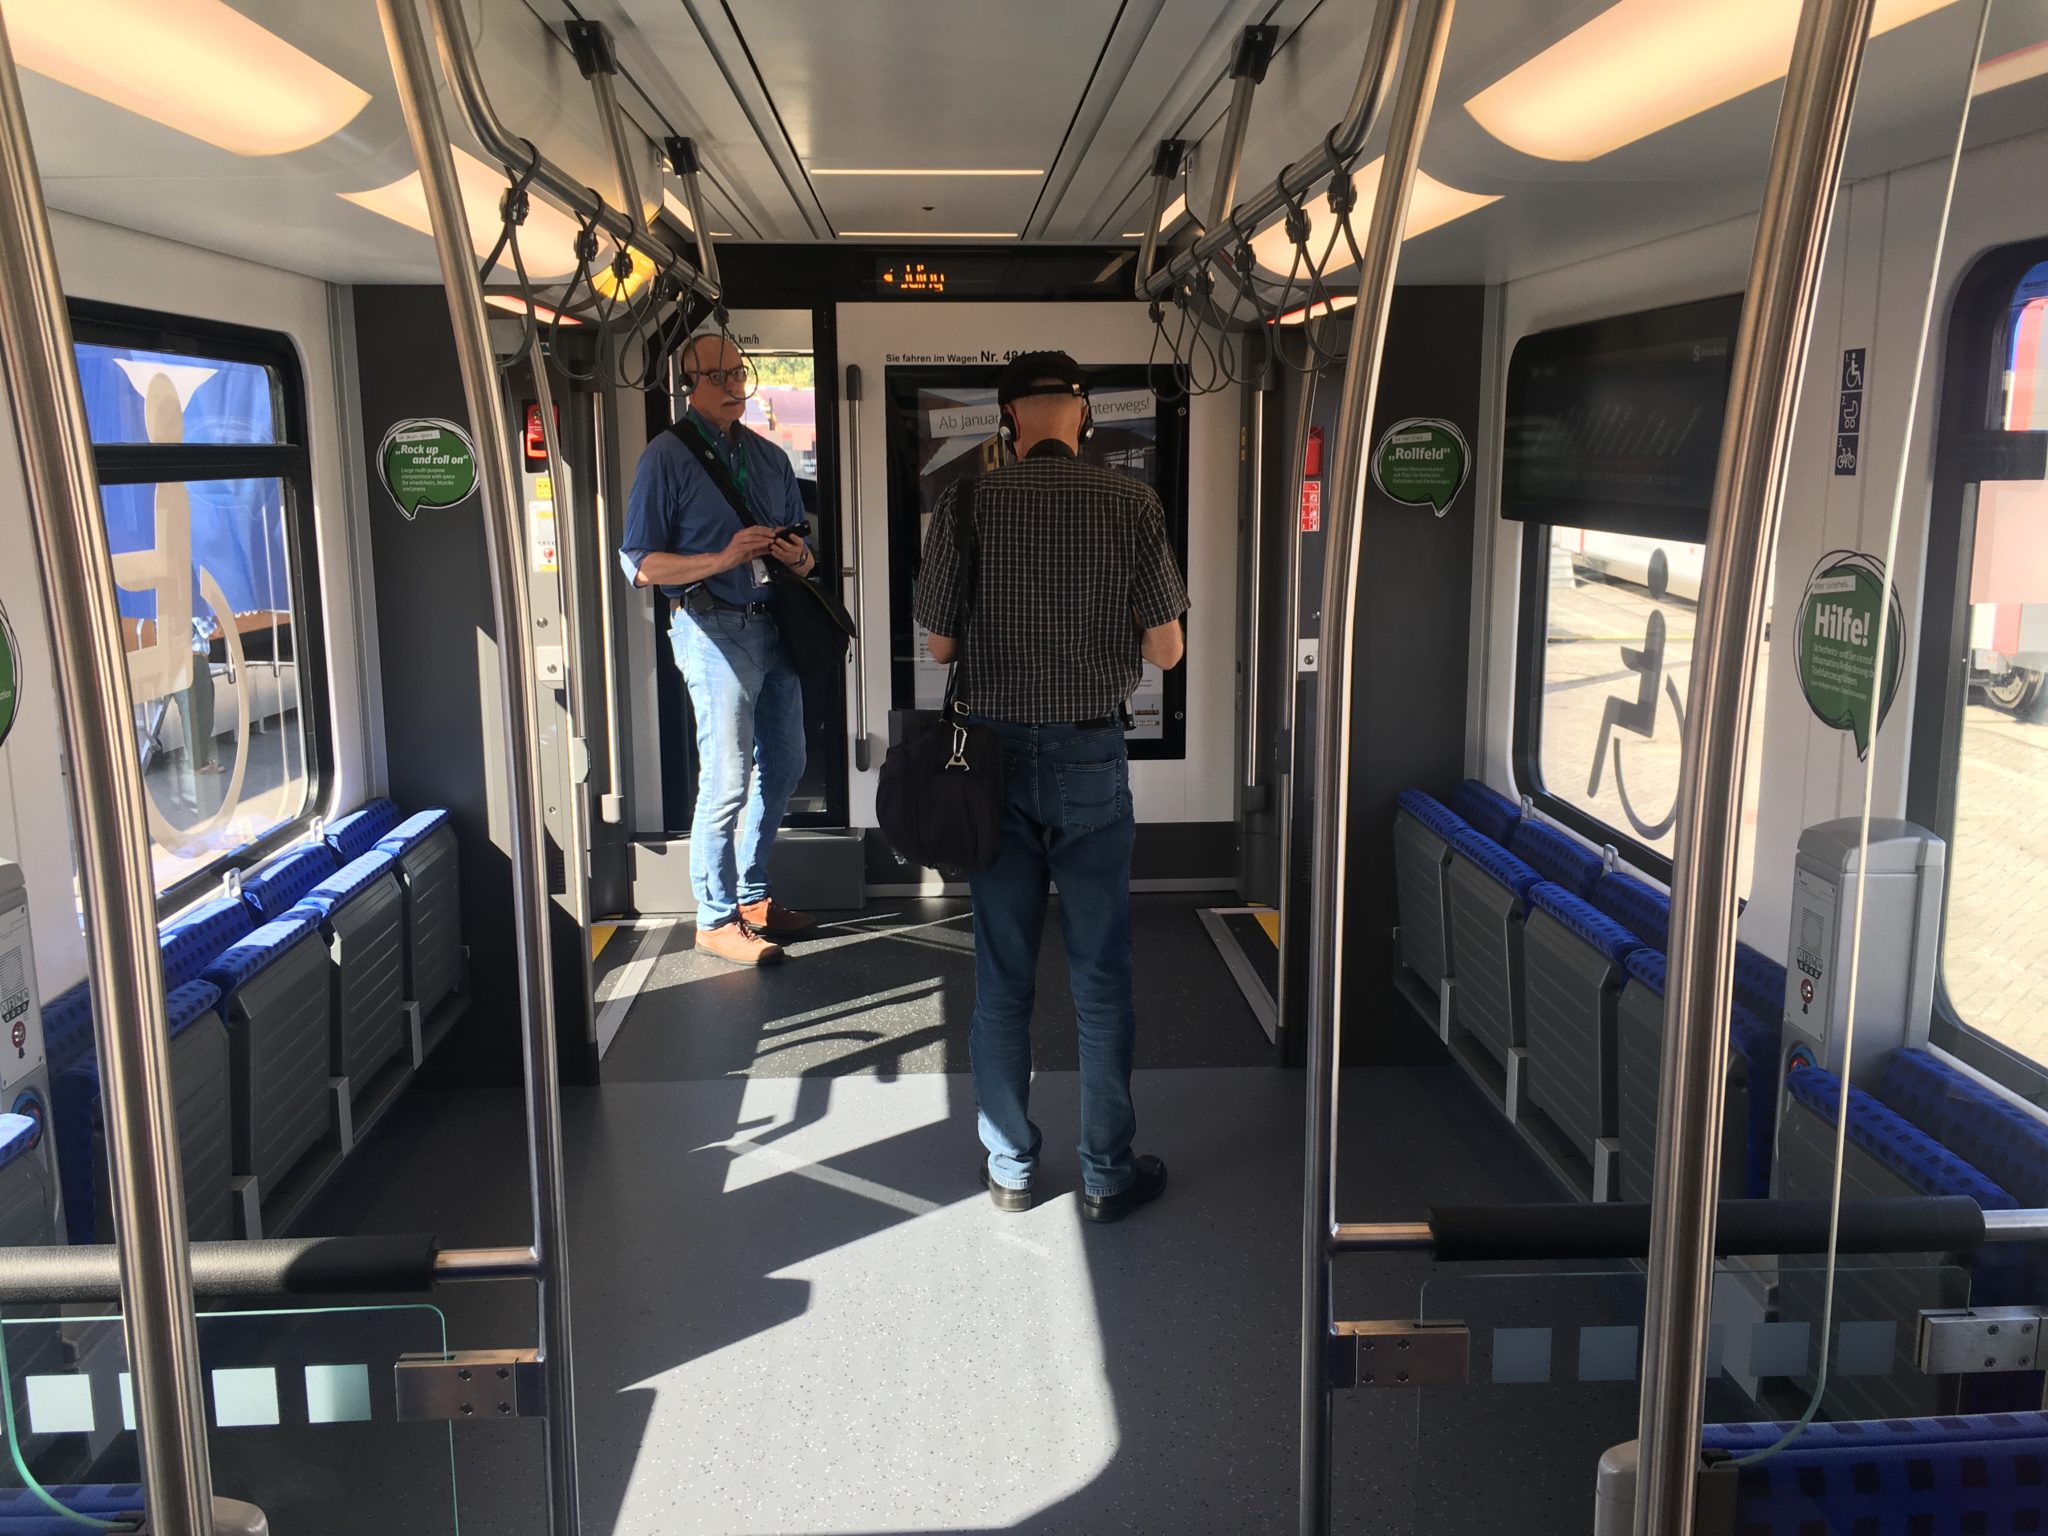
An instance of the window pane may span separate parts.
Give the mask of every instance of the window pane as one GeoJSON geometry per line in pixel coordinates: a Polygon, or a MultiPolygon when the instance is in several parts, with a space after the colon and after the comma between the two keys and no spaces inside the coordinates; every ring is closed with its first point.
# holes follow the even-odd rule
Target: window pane
{"type": "MultiPolygon", "coordinates": [[[[1703,550],[1702,546],[1585,529],[1553,528],[1549,533],[1547,618],[1538,737],[1541,788],[1667,857],[1674,848],[1677,793],[1703,550]]],[[[1753,861],[1755,804],[1746,803],[1737,889],[1747,893],[1753,861]]],[[[1749,744],[1751,783],[1763,733],[1752,729],[1749,744]]],[[[1767,667],[1768,638],[1758,675],[1767,667]]]]}
{"type": "Polygon", "coordinates": [[[307,729],[301,699],[283,483],[275,478],[109,486],[104,495],[136,715],[136,736],[144,770],[157,885],[161,889],[304,814],[310,786],[307,729]]]}
{"type": "Polygon", "coordinates": [[[283,441],[276,371],[264,365],[82,342],[76,351],[90,430],[95,444],[174,444],[229,445],[274,444],[283,441]],[[151,390],[158,392],[155,411],[148,404],[151,390]]]}

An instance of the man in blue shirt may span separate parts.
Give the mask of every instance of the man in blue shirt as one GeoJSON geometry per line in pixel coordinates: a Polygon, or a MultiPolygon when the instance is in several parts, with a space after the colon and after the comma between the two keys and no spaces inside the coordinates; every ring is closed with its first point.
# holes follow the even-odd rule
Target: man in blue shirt
{"type": "Polygon", "coordinates": [[[767,882],[769,857],[785,808],[806,764],[801,683],[770,610],[769,559],[808,577],[817,559],[801,532],[806,520],[792,465],[778,447],[743,425],[749,373],[739,349],[714,332],[690,339],[679,358],[691,394],[682,429],[708,441],[760,525],[746,524],[676,430],[662,432],[648,445],[636,469],[620,551],[622,564],[636,586],[659,586],[670,607],[670,642],[695,713],[700,774],[691,838],[691,879],[697,906],[696,948],[734,963],[760,965],[783,958],[779,939],[812,928],[815,920],[774,903],[767,882]]]}

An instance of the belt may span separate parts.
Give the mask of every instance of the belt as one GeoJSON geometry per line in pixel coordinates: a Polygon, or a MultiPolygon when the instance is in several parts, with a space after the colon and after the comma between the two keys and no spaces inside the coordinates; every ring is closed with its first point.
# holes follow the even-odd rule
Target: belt
{"type": "Polygon", "coordinates": [[[1113,729],[1130,730],[1132,723],[1126,713],[1120,713],[1072,723],[1075,730],[1088,731],[1113,729]]]}
{"type": "Polygon", "coordinates": [[[671,600],[675,611],[705,612],[714,610],[732,612],[750,616],[767,615],[771,610],[771,603],[767,601],[733,603],[707,593],[692,592],[671,600]]]}

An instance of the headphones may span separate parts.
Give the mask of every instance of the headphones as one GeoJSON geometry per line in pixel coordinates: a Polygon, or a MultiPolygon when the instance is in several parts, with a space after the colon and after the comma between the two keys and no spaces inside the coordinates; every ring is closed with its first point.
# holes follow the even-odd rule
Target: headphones
{"type": "MultiPolygon", "coordinates": [[[[1077,383],[1072,385],[1060,384],[1044,384],[1032,386],[1019,391],[1012,397],[1012,402],[1019,399],[1041,396],[1071,397],[1080,399],[1084,406],[1084,414],[1078,435],[1083,444],[1091,438],[1095,429],[1090,402],[1083,386],[1077,383]]],[[[998,437],[1007,444],[1014,443],[1015,429],[1007,403],[999,408],[1002,413],[997,431],[998,437]]]]}

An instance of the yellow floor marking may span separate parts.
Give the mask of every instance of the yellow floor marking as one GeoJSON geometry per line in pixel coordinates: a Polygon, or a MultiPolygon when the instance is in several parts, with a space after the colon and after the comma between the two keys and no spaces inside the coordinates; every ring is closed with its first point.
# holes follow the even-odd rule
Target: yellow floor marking
{"type": "Polygon", "coordinates": [[[1262,909],[1254,914],[1261,927],[1277,950],[1280,942],[1280,913],[1274,910],[1262,909]]]}
{"type": "Polygon", "coordinates": [[[616,924],[598,923],[591,926],[592,961],[596,960],[618,929],[616,924]]]}

